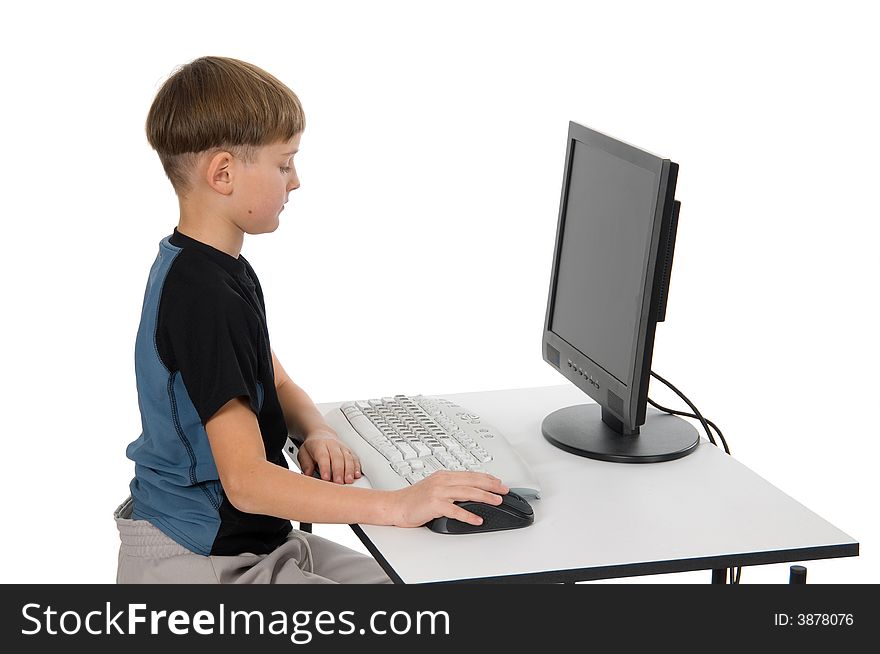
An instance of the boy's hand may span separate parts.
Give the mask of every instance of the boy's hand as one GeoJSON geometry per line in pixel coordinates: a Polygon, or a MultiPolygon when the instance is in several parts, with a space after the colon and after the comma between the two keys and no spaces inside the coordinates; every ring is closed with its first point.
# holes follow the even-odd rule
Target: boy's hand
{"type": "Polygon", "coordinates": [[[444,516],[475,525],[482,524],[482,518],[453,503],[468,500],[481,502],[498,506],[502,501],[501,495],[510,491],[497,477],[484,473],[457,471],[438,471],[413,485],[395,492],[397,501],[392,519],[393,525],[403,527],[418,527],[437,517],[444,516]]]}
{"type": "Polygon", "coordinates": [[[302,445],[298,450],[297,458],[303,474],[311,477],[317,468],[322,479],[340,484],[349,484],[361,477],[361,468],[359,458],[331,431],[320,430],[307,434],[302,445]]]}

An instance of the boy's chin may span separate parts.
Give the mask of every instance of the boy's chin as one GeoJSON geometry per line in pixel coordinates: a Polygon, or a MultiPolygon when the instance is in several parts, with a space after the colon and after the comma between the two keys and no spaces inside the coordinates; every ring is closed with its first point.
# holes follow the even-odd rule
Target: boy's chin
{"type": "Polygon", "coordinates": [[[255,235],[271,233],[277,230],[281,222],[276,218],[276,220],[270,223],[259,225],[251,225],[244,231],[250,235],[255,235]]]}

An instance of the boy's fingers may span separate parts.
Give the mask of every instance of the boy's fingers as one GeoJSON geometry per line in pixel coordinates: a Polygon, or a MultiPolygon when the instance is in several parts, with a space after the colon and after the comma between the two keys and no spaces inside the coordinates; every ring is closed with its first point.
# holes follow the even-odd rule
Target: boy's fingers
{"type": "Polygon", "coordinates": [[[343,451],[345,463],[345,483],[353,483],[358,476],[356,472],[358,467],[358,461],[356,456],[348,450],[343,451]]]}
{"type": "Polygon", "coordinates": [[[332,448],[328,447],[327,453],[328,463],[330,467],[329,472],[334,483],[342,484],[344,482],[345,466],[345,459],[342,449],[338,446],[332,448]]]}
{"type": "Polygon", "coordinates": [[[330,468],[334,483],[344,484],[353,483],[355,479],[360,477],[360,465],[359,460],[348,448],[341,445],[328,446],[328,455],[330,462],[330,468]]]}
{"type": "Polygon", "coordinates": [[[497,505],[503,501],[501,495],[481,489],[464,486],[451,488],[453,494],[452,501],[474,501],[488,504],[497,505]]]}
{"type": "MultiPolygon", "coordinates": [[[[488,474],[482,473],[483,479],[481,480],[485,483],[479,485],[480,488],[484,488],[489,490],[504,489],[501,491],[506,493],[509,489],[503,482],[501,479],[488,474]]],[[[474,473],[477,474],[482,474],[480,473],[474,473]]]]}
{"type": "Polygon", "coordinates": [[[314,462],[312,458],[305,449],[301,448],[298,453],[297,459],[299,463],[302,473],[307,476],[311,476],[314,471],[314,462]]]}
{"type": "Polygon", "coordinates": [[[469,524],[478,525],[482,524],[483,519],[475,514],[468,511],[458,506],[453,504],[451,511],[447,512],[447,517],[449,517],[469,524]]]}
{"type": "Polygon", "coordinates": [[[322,480],[331,480],[331,458],[329,453],[326,448],[322,448],[315,457],[316,463],[322,480]]]}
{"type": "Polygon", "coordinates": [[[458,486],[467,485],[489,491],[506,494],[510,489],[498,478],[486,473],[469,472],[459,471],[449,473],[448,481],[448,485],[453,486],[458,486]]]}

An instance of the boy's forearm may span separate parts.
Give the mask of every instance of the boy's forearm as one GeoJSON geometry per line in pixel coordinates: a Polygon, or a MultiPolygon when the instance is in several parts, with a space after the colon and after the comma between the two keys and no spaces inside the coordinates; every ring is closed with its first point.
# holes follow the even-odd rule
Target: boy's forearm
{"type": "Polygon", "coordinates": [[[352,524],[358,523],[384,525],[395,524],[393,492],[382,491],[337,484],[305,476],[268,462],[256,467],[241,484],[235,498],[229,498],[237,509],[245,512],[276,516],[290,520],[313,523],[352,524]]]}
{"type": "Polygon", "coordinates": [[[287,427],[292,438],[301,443],[306,435],[313,432],[323,430],[333,433],[332,429],[326,422],[314,403],[305,391],[290,379],[286,379],[277,389],[277,392],[287,427]]]}

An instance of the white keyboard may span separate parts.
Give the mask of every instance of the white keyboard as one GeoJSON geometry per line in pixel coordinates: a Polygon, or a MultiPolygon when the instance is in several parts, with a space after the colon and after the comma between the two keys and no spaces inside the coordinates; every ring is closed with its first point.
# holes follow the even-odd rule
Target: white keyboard
{"type": "Polygon", "coordinates": [[[439,470],[461,470],[482,471],[496,476],[515,492],[527,498],[540,497],[540,486],[526,463],[499,431],[483,421],[480,416],[449,400],[437,397],[397,395],[390,397],[345,403],[323,416],[340,437],[360,458],[363,473],[374,489],[395,490],[416,482],[439,470]]]}

